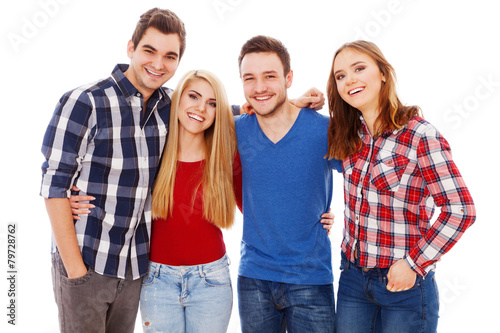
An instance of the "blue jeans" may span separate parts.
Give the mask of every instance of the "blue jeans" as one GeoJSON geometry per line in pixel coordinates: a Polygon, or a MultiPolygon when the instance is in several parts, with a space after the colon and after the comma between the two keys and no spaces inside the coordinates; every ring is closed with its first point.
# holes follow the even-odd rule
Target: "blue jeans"
{"type": "Polygon", "coordinates": [[[238,294],[241,328],[243,333],[254,332],[262,333],[285,332],[285,330],[292,333],[299,332],[333,332],[335,321],[335,310],[333,285],[298,285],[268,281],[238,276],[238,294]]]}
{"type": "Polygon", "coordinates": [[[143,281],[140,299],[140,308],[144,332],[167,332],[171,333],[180,332],[226,332],[230,319],[232,307],[232,288],[229,271],[229,261],[226,255],[224,257],[211,263],[192,266],[171,266],[150,262],[148,274],[143,281]]]}
{"type": "Polygon", "coordinates": [[[394,332],[403,333],[435,333],[437,329],[439,304],[437,288],[433,272],[428,273],[425,279],[417,275],[416,282],[413,288],[399,292],[391,292],[387,290],[387,274],[389,269],[373,269],[369,270],[360,268],[346,260],[345,256],[342,254],[341,274],[339,284],[337,298],[337,333],[356,333],[379,332],[390,333],[394,332]]]}

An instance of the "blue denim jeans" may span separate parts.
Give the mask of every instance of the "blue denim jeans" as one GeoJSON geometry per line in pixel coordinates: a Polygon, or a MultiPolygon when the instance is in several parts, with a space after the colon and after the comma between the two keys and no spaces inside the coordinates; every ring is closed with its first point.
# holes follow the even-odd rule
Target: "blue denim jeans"
{"type": "Polygon", "coordinates": [[[140,308],[144,332],[167,332],[171,333],[180,332],[226,332],[232,311],[232,288],[229,270],[229,261],[226,255],[222,258],[209,264],[190,266],[171,266],[150,262],[148,274],[143,281],[140,299],[140,308]]]}
{"type": "Polygon", "coordinates": [[[342,254],[341,274],[339,284],[337,298],[337,333],[357,333],[376,332],[391,333],[395,332],[402,333],[435,333],[437,329],[439,304],[437,288],[433,272],[428,273],[425,279],[417,275],[414,287],[408,290],[399,292],[391,292],[386,289],[388,268],[367,270],[360,268],[346,260],[345,256],[342,254]]]}
{"type": "Polygon", "coordinates": [[[238,276],[238,294],[241,328],[243,333],[255,332],[264,333],[283,332],[287,331],[291,333],[302,332],[333,332],[335,321],[335,310],[333,285],[298,285],[268,281],[238,276]]]}

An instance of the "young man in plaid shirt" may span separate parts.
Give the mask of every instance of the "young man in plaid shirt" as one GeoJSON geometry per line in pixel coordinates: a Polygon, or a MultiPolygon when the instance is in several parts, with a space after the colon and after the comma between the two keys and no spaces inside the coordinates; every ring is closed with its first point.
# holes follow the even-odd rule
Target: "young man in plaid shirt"
{"type": "Polygon", "coordinates": [[[60,99],[44,137],[42,149],[46,159],[42,167],[43,173],[41,193],[45,200],[53,232],[53,262],[54,290],[59,311],[61,332],[88,332],[92,331],[133,332],[138,308],[142,276],[146,274],[148,266],[151,189],[167,135],[170,106],[170,91],[161,86],[174,75],[185,48],[185,31],[183,22],[172,12],[155,8],[142,15],[127,49],[131,65],[117,65],[109,78],[80,87],[67,93],[60,99]],[[74,221],[68,198],[72,185],[76,185],[83,194],[94,197],[94,210],[74,221]]]}

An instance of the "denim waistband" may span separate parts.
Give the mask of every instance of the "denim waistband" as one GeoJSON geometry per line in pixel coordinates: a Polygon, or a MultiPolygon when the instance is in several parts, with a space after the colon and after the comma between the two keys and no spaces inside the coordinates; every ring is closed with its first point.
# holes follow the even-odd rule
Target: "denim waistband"
{"type": "Polygon", "coordinates": [[[150,261],[150,269],[155,271],[155,275],[158,276],[162,274],[166,274],[184,276],[198,274],[203,276],[207,273],[221,269],[230,265],[229,257],[225,254],[222,258],[212,262],[204,264],[197,265],[179,266],[175,266],[162,264],[150,261]]]}
{"type": "Polygon", "coordinates": [[[375,267],[373,268],[363,267],[359,266],[359,264],[349,261],[346,256],[342,251],[341,256],[341,270],[344,269],[348,269],[353,268],[364,272],[365,273],[369,273],[380,276],[386,276],[388,272],[389,268],[379,268],[375,267]]]}

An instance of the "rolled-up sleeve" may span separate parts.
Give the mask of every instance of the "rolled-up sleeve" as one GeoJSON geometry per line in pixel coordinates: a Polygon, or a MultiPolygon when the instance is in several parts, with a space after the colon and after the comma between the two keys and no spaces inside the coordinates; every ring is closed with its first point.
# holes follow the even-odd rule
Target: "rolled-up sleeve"
{"type": "Polygon", "coordinates": [[[85,155],[90,133],[89,122],[93,108],[93,104],[91,99],[86,93],[79,90],[74,90],[65,94],[59,101],[43,138],[42,150],[45,160],[42,166],[42,181],[40,195],[45,198],[60,198],[69,197],[71,187],[81,168],[81,162],[85,155]]]}

